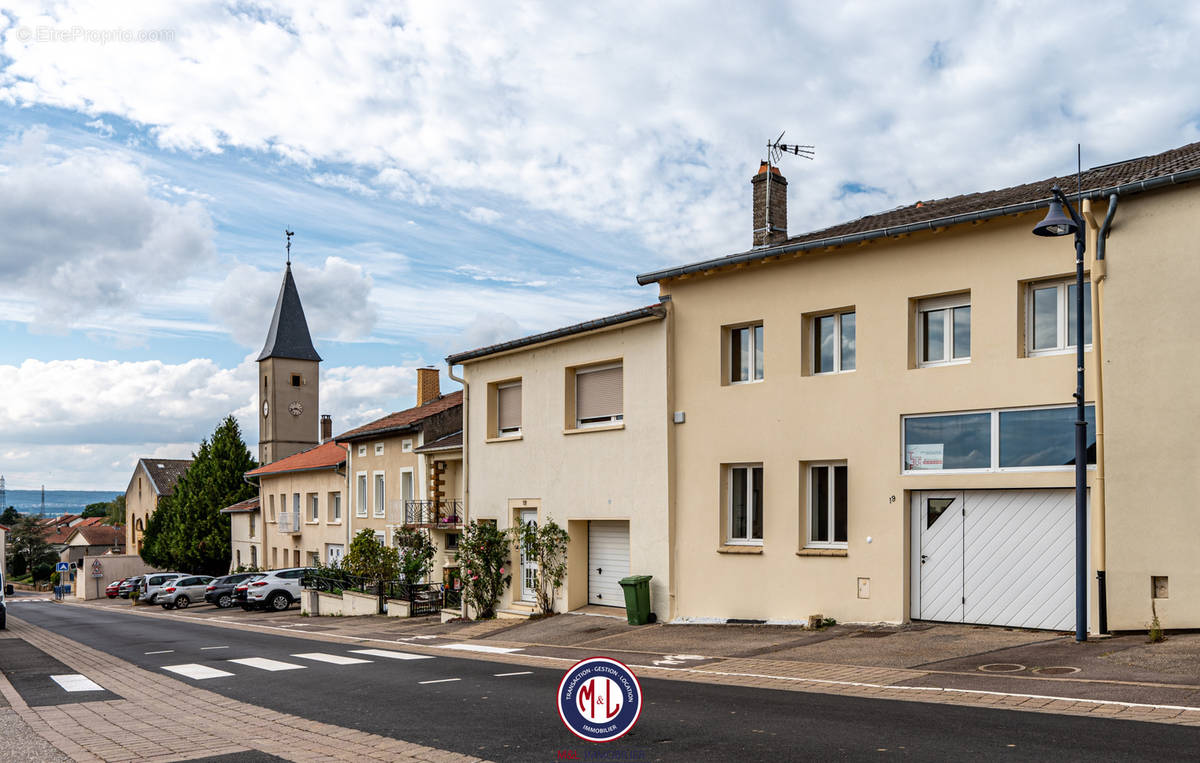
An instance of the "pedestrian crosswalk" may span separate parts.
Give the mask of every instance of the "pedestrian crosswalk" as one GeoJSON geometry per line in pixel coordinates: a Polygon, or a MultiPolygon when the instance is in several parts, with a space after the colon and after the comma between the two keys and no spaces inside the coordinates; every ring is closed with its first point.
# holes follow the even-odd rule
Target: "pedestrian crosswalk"
{"type": "Polygon", "coordinates": [[[54,597],[14,597],[7,599],[7,604],[26,603],[33,603],[50,602],[54,601],[54,597]]]}
{"type": "MultiPolygon", "coordinates": [[[[231,669],[226,671],[209,665],[197,663],[188,663],[160,666],[163,670],[196,680],[202,680],[234,676],[233,666],[241,666],[271,672],[275,672],[304,669],[309,666],[305,662],[342,666],[371,663],[373,660],[342,654],[319,652],[294,653],[290,657],[302,662],[292,662],[279,659],[260,657],[235,658],[222,661],[222,665],[231,669]]],[[[411,660],[434,659],[434,656],[380,649],[359,649],[350,651],[355,653],[380,658],[399,660],[411,660]]]]}

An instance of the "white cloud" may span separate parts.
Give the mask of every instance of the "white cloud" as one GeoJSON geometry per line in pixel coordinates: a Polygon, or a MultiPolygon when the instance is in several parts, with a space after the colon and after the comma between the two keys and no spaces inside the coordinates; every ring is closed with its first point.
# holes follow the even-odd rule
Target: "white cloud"
{"type": "Polygon", "coordinates": [[[465,217],[475,222],[487,225],[493,224],[503,217],[502,213],[486,207],[480,206],[475,206],[463,213],[465,217]]]}
{"type": "MultiPolygon", "coordinates": [[[[371,298],[372,283],[364,268],[339,257],[326,257],[320,269],[294,262],[292,269],[310,331],[314,338],[325,338],[346,341],[360,339],[370,335],[377,321],[377,309],[371,298]]],[[[265,339],[282,280],[282,273],[263,271],[248,265],[238,265],[230,271],[213,300],[213,316],[231,332],[235,341],[247,347],[261,347],[265,339]]]]}
{"type": "Polygon", "coordinates": [[[111,137],[114,133],[112,126],[100,119],[96,119],[86,123],[87,127],[93,128],[96,132],[105,137],[111,137]]]}
{"type": "Polygon", "coordinates": [[[205,208],[193,200],[174,205],[152,194],[153,183],[144,170],[125,155],[91,150],[64,151],[46,143],[46,130],[35,127],[0,147],[0,275],[10,294],[35,301],[34,329],[60,331],[88,317],[121,315],[132,310],[138,298],[171,290],[184,276],[213,257],[213,225],[205,208]]]}

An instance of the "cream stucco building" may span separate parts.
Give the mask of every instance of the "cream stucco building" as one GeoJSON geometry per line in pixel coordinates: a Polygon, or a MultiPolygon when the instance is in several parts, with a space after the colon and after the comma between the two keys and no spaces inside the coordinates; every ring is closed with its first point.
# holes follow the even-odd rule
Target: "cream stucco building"
{"type": "MultiPolygon", "coordinates": [[[[928,201],[789,239],[786,232],[786,182],[764,165],[755,179],[757,248],[642,275],[673,306],[666,343],[672,413],[668,472],[672,477],[675,616],[800,622],[815,613],[850,622],[937,620],[1065,629],[1074,622],[1074,252],[1070,239],[1038,238],[1030,233],[1043,216],[1053,179],[986,193],[928,201]],[[775,184],[769,217],[761,191],[775,184]]],[[[1200,312],[1194,293],[1200,270],[1191,229],[1200,207],[1200,143],[1154,156],[1083,172],[1087,219],[1086,398],[1089,422],[1089,624],[1099,629],[1097,571],[1106,572],[1108,626],[1116,630],[1145,628],[1153,600],[1166,628],[1200,627],[1200,571],[1193,558],[1200,531],[1194,508],[1198,474],[1188,440],[1200,421],[1187,389],[1200,370],[1193,334],[1200,312]],[[1111,196],[1117,208],[1104,262],[1096,262],[1097,238],[1111,196]]],[[[489,425],[471,404],[472,516],[494,513],[510,522],[500,498],[509,488],[474,488],[479,483],[505,484],[488,466],[490,445],[473,433],[489,425]]],[[[563,471],[562,483],[599,477],[633,482],[653,467],[646,461],[629,470],[563,471]]],[[[468,373],[473,400],[488,381],[518,374],[513,368],[468,373]]]]}
{"type": "MultiPolygon", "coordinates": [[[[329,441],[324,444],[252,470],[246,476],[259,484],[259,515],[263,518],[261,543],[264,569],[273,569],[336,563],[344,555],[348,541],[348,528],[344,498],[346,482],[346,451],[339,443],[329,441]]],[[[256,513],[247,513],[251,523],[256,513]]]]}
{"type": "MultiPolygon", "coordinates": [[[[462,366],[468,397],[466,426],[469,514],[472,521],[492,521],[502,530],[520,523],[554,521],[569,532],[567,579],[554,607],[560,612],[589,605],[624,606],[620,579],[631,574],[651,574],[651,609],[662,619],[673,617],[669,471],[668,306],[655,305],[550,332],[450,356],[446,363],[462,366]]],[[[513,548],[511,585],[500,602],[500,610],[526,615],[534,610],[536,567],[513,548]]]]}
{"type": "Polygon", "coordinates": [[[263,567],[263,544],[262,519],[259,496],[255,496],[220,510],[229,517],[231,525],[231,552],[230,573],[242,570],[257,570],[263,567]]]}
{"type": "Polygon", "coordinates": [[[126,492],[126,533],[125,546],[129,554],[140,554],[146,524],[162,498],[173,493],[176,483],[192,463],[191,459],[179,459],[143,458],[138,460],[126,492]]]}

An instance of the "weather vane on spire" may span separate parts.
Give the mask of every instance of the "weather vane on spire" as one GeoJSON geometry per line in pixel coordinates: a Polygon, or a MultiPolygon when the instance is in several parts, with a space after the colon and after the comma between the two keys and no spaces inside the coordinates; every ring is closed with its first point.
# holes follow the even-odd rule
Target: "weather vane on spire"
{"type": "Polygon", "coordinates": [[[285,227],[286,245],[287,261],[286,265],[290,266],[290,255],[291,239],[295,232],[286,229],[285,227]]]}

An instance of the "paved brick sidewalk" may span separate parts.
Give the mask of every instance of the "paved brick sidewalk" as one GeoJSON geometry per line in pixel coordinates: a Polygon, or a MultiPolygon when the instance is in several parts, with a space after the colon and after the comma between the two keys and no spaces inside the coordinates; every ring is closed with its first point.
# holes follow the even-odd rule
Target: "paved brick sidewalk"
{"type": "Polygon", "coordinates": [[[230,699],[132,664],[11,616],[7,624],[12,635],[56,656],[73,669],[121,697],[117,700],[37,707],[29,707],[6,679],[0,674],[0,693],[25,723],[66,756],[77,761],[171,761],[257,750],[292,761],[363,760],[450,762],[480,760],[473,757],[289,715],[230,699]],[[247,718],[257,719],[255,739],[249,740],[242,730],[247,718]]]}

